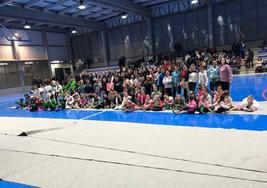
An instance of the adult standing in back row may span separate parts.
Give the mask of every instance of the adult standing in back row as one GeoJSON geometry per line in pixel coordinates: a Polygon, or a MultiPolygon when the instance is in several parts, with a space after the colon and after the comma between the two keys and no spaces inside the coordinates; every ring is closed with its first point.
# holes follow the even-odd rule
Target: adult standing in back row
{"type": "Polygon", "coordinates": [[[221,65],[219,70],[220,76],[220,83],[223,91],[231,89],[230,88],[230,86],[232,79],[233,76],[231,67],[226,63],[226,59],[224,57],[222,58],[221,59],[221,65]]]}

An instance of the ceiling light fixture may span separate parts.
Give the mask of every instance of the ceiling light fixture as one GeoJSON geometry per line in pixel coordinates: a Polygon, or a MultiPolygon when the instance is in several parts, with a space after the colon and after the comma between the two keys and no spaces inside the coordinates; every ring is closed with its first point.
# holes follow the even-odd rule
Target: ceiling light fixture
{"type": "Polygon", "coordinates": [[[83,0],[80,0],[80,4],[78,8],[81,10],[85,9],[86,7],[83,0]]]}
{"type": "Polygon", "coordinates": [[[24,27],[26,29],[31,29],[31,27],[26,20],[24,27]]]}
{"type": "Polygon", "coordinates": [[[72,29],[71,33],[74,34],[78,33],[77,32],[75,29],[72,29]]]}
{"type": "Polygon", "coordinates": [[[128,15],[129,14],[123,13],[123,16],[122,14],[121,19],[127,19],[128,15]]]}
{"type": "Polygon", "coordinates": [[[191,5],[194,5],[198,3],[198,0],[192,0],[191,3],[191,5]]]}

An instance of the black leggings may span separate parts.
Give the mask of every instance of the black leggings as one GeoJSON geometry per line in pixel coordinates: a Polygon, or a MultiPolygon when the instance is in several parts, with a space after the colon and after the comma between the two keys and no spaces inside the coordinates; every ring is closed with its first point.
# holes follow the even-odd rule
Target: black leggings
{"type": "Polygon", "coordinates": [[[189,82],[189,90],[195,92],[196,87],[196,83],[194,82],[189,82]]]}
{"type": "Polygon", "coordinates": [[[165,88],[165,92],[169,95],[167,96],[172,96],[172,88],[165,88]]]}
{"type": "Polygon", "coordinates": [[[218,110],[214,112],[218,113],[222,113],[227,111],[229,110],[222,107],[221,107],[217,109],[218,110]]]}
{"type": "Polygon", "coordinates": [[[229,82],[225,82],[221,81],[220,83],[223,91],[228,90],[229,92],[230,88],[230,83],[229,82]]]}
{"type": "Polygon", "coordinates": [[[217,82],[210,82],[210,91],[217,91],[217,86],[220,84],[219,81],[215,81],[217,82]]]}

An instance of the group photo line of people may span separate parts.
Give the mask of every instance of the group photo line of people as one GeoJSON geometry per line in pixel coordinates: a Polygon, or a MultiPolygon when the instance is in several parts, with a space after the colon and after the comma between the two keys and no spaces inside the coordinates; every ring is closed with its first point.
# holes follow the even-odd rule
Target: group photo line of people
{"type": "Polygon", "coordinates": [[[31,91],[17,101],[17,108],[32,111],[57,111],[67,109],[84,109],[88,108],[97,109],[108,109],[121,110],[127,112],[132,112],[137,110],[150,111],[155,111],[172,110],[174,114],[187,113],[226,113],[232,110],[236,110],[252,112],[259,108],[259,104],[252,95],[248,96],[240,104],[234,104],[230,94],[230,87],[233,76],[233,72],[237,65],[241,65],[239,56],[231,55],[224,52],[212,52],[201,53],[197,51],[192,54],[186,54],[183,61],[174,61],[168,57],[164,57],[160,63],[152,64],[139,63],[138,66],[127,65],[123,65],[116,69],[99,72],[89,72],[79,75],[70,77],[69,80],[48,79],[44,80],[38,79],[34,79],[32,83],[33,87],[31,91]]]}

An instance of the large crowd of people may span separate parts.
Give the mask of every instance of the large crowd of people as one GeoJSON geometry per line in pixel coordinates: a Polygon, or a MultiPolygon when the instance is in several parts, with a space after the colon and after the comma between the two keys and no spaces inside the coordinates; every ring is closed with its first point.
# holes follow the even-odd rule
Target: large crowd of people
{"type": "Polygon", "coordinates": [[[232,100],[230,94],[230,87],[235,69],[240,69],[242,63],[240,56],[230,55],[225,51],[221,52],[209,50],[207,51],[196,51],[185,54],[183,61],[176,61],[165,56],[160,62],[150,64],[138,63],[138,66],[124,65],[117,69],[100,72],[90,72],[75,76],[70,77],[68,81],[63,81],[55,79],[47,79],[43,81],[39,79],[33,81],[33,89],[22,98],[17,101],[17,108],[33,111],[47,110],[48,111],[56,111],[66,109],[79,109],[86,108],[122,110],[126,112],[132,112],[137,110],[152,111],[172,110],[175,114],[186,113],[226,113],[232,110],[254,111],[258,109],[259,105],[253,96],[249,96],[242,101],[242,103],[235,105],[232,100]]]}

